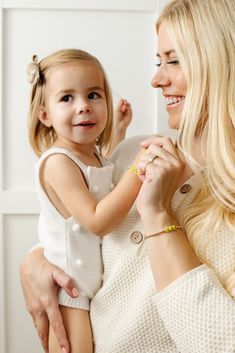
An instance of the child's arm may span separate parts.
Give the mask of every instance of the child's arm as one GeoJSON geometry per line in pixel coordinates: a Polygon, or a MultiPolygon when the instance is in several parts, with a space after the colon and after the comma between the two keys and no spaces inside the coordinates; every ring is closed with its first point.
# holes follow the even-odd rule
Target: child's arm
{"type": "MultiPolygon", "coordinates": [[[[98,203],[88,189],[81,171],[71,159],[62,154],[55,154],[48,157],[41,169],[41,182],[50,199],[55,206],[62,213],[65,218],[72,216],[79,221],[80,224],[89,231],[98,235],[104,235],[110,232],[124,219],[135,200],[137,196],[142,183],[138,176],[130,171],[126,172],[116,187],[103,199],[98,203]],[[54,200],[57,200],[56,205],[54,200]]],[[[136,165],[143,150],[141,150],[137,156],[133,164],[136,165]]]]}
{"type": "Polygon", "coordinates": [[[121,99],[114,110],[113,117],[113,125],[111,137],[109,144],[103,147],[102,150],[102,155],[106,158],[108,158],[114,150],[119,143],[124,139],[125,139],[126,131],[132,119],[132,111],[130,103],[127,100],[121,99]]]}

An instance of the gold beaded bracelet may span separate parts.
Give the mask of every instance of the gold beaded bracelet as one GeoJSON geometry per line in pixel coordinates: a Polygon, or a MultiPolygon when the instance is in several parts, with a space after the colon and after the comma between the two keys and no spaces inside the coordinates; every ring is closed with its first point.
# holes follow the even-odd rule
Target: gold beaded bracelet
{"type": "Polygon", "coordinates": [[[181,226],[173,225],[169,225],[171,226],[166,226],[163,230],[159,231],[159,232],[148,235],[145,235],[145,239],[146,239],[156,236],[160,235],[164,233],[168,233],[176,231],[178,229],[182,229],[182,227],[181,226]]]}
{"type": "Polygon", "coordinates": [[[138,168],[135,166],[133,165],[129,167],[128,170],[129,171],[133,174],[138,175],[138,168]]]}

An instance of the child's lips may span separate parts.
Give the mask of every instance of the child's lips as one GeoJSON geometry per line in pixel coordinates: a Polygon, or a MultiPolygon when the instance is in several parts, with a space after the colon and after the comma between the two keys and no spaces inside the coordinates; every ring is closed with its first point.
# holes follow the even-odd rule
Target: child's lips
{"type": "Polygon", "coordinates": [[[90,120],[85,120],[87,121],[83,121],[73,124],[73,126],[86,127],[91,127],[95,125],[95,122],[90,120]]]}

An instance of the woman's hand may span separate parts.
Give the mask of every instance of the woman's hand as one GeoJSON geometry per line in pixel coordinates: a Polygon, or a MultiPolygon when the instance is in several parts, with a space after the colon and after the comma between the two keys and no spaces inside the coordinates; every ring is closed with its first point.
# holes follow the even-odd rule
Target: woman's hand
{"type": "Polygon", "coordinates": [[[49,322],[53,329],[57,338],[62,351],[68,353],[70,350],[58,304],[57,293],[59,288],[63,287],[66,292],[72,297],[77,297],[78,293],[73,280],[68,275],[45,259],[43,255],[43,250],[40,248],[34,250],[27,254],[21,265],[20,270],[21,284],[23,289],[26,306],[33,319],[34,325],[38,332],[43,347],[45,352],[48,352],[48,344],[49,322]]]}
{"type": "Polygon", "coordinates": [[[142,186],[137,199],[137,207],[141,216],[148,214],[154,215],[165,212],[171,215],[171,200],[175,192],[179,185],[179,179],[182,173],[185,164],[181,161],[176,148],[170,138],[160,137],[153,137],[148,140],[141,143],[142,147],[147,148],[145,153],[144,153],[138,166],[139,174],[143,182],[142,186]]]}

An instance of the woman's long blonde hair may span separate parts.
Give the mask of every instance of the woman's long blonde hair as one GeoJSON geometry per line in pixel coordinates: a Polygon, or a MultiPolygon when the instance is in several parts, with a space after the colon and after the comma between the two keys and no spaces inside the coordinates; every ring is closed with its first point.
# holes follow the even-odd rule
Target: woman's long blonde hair
{"type": "MultiPolygon", "coordinates": [[[[183,152],[187,160],[194,172],[202,176],[202,187],[194,202],[182,214],[181,221],[196,252],[203,262],[207,262],[207,250],[215,234],[222,225],[233,229],[235,236],[235,116],[234,107],[235,97],[234,93],[235,71],[235,2],[230,0],[174,0],[167,5],[158,20],[156,26],[158,32],[160,25],[164,22],[174,45],[187,82],[187,90],[182,117],[179,130],[179,147],[183,152]],[[193,156],[194,139],[202,134],[206,135],[206,145],[200,147],[206,162],[206,167],[201,167],[193,156]]],[[[232,288],[235,288],[235,275],[234,268],[228,278],[224,279],[224,286],[232,295],[232,288]]]]}
{"type": "Polygon", "coordinates": [[[36,84],[33,84],[31,89],[29,115],[28,122],[29,140],[35,153],[39,156],[55,142],[56,134],[53,127],[48,127],[41,123],[38,116],[40,109],[45,103],[45,97],[46,75],[49,70],[63,64],[74,62],[86,62],[95,64],[102,74],[104,79],[104,89],[107,103],[108,117],[106,127],[97,140],[97,145],[100,149],[108,144],[109,142],[112,129],[113,117],[113,111],[112,94],[106,74],[101,64],[96,57],[84,51],[76,49],[65,49],[56,52],[46,57],[34,66],[38,65],[39,75],[39,79],[36,84]]]}

